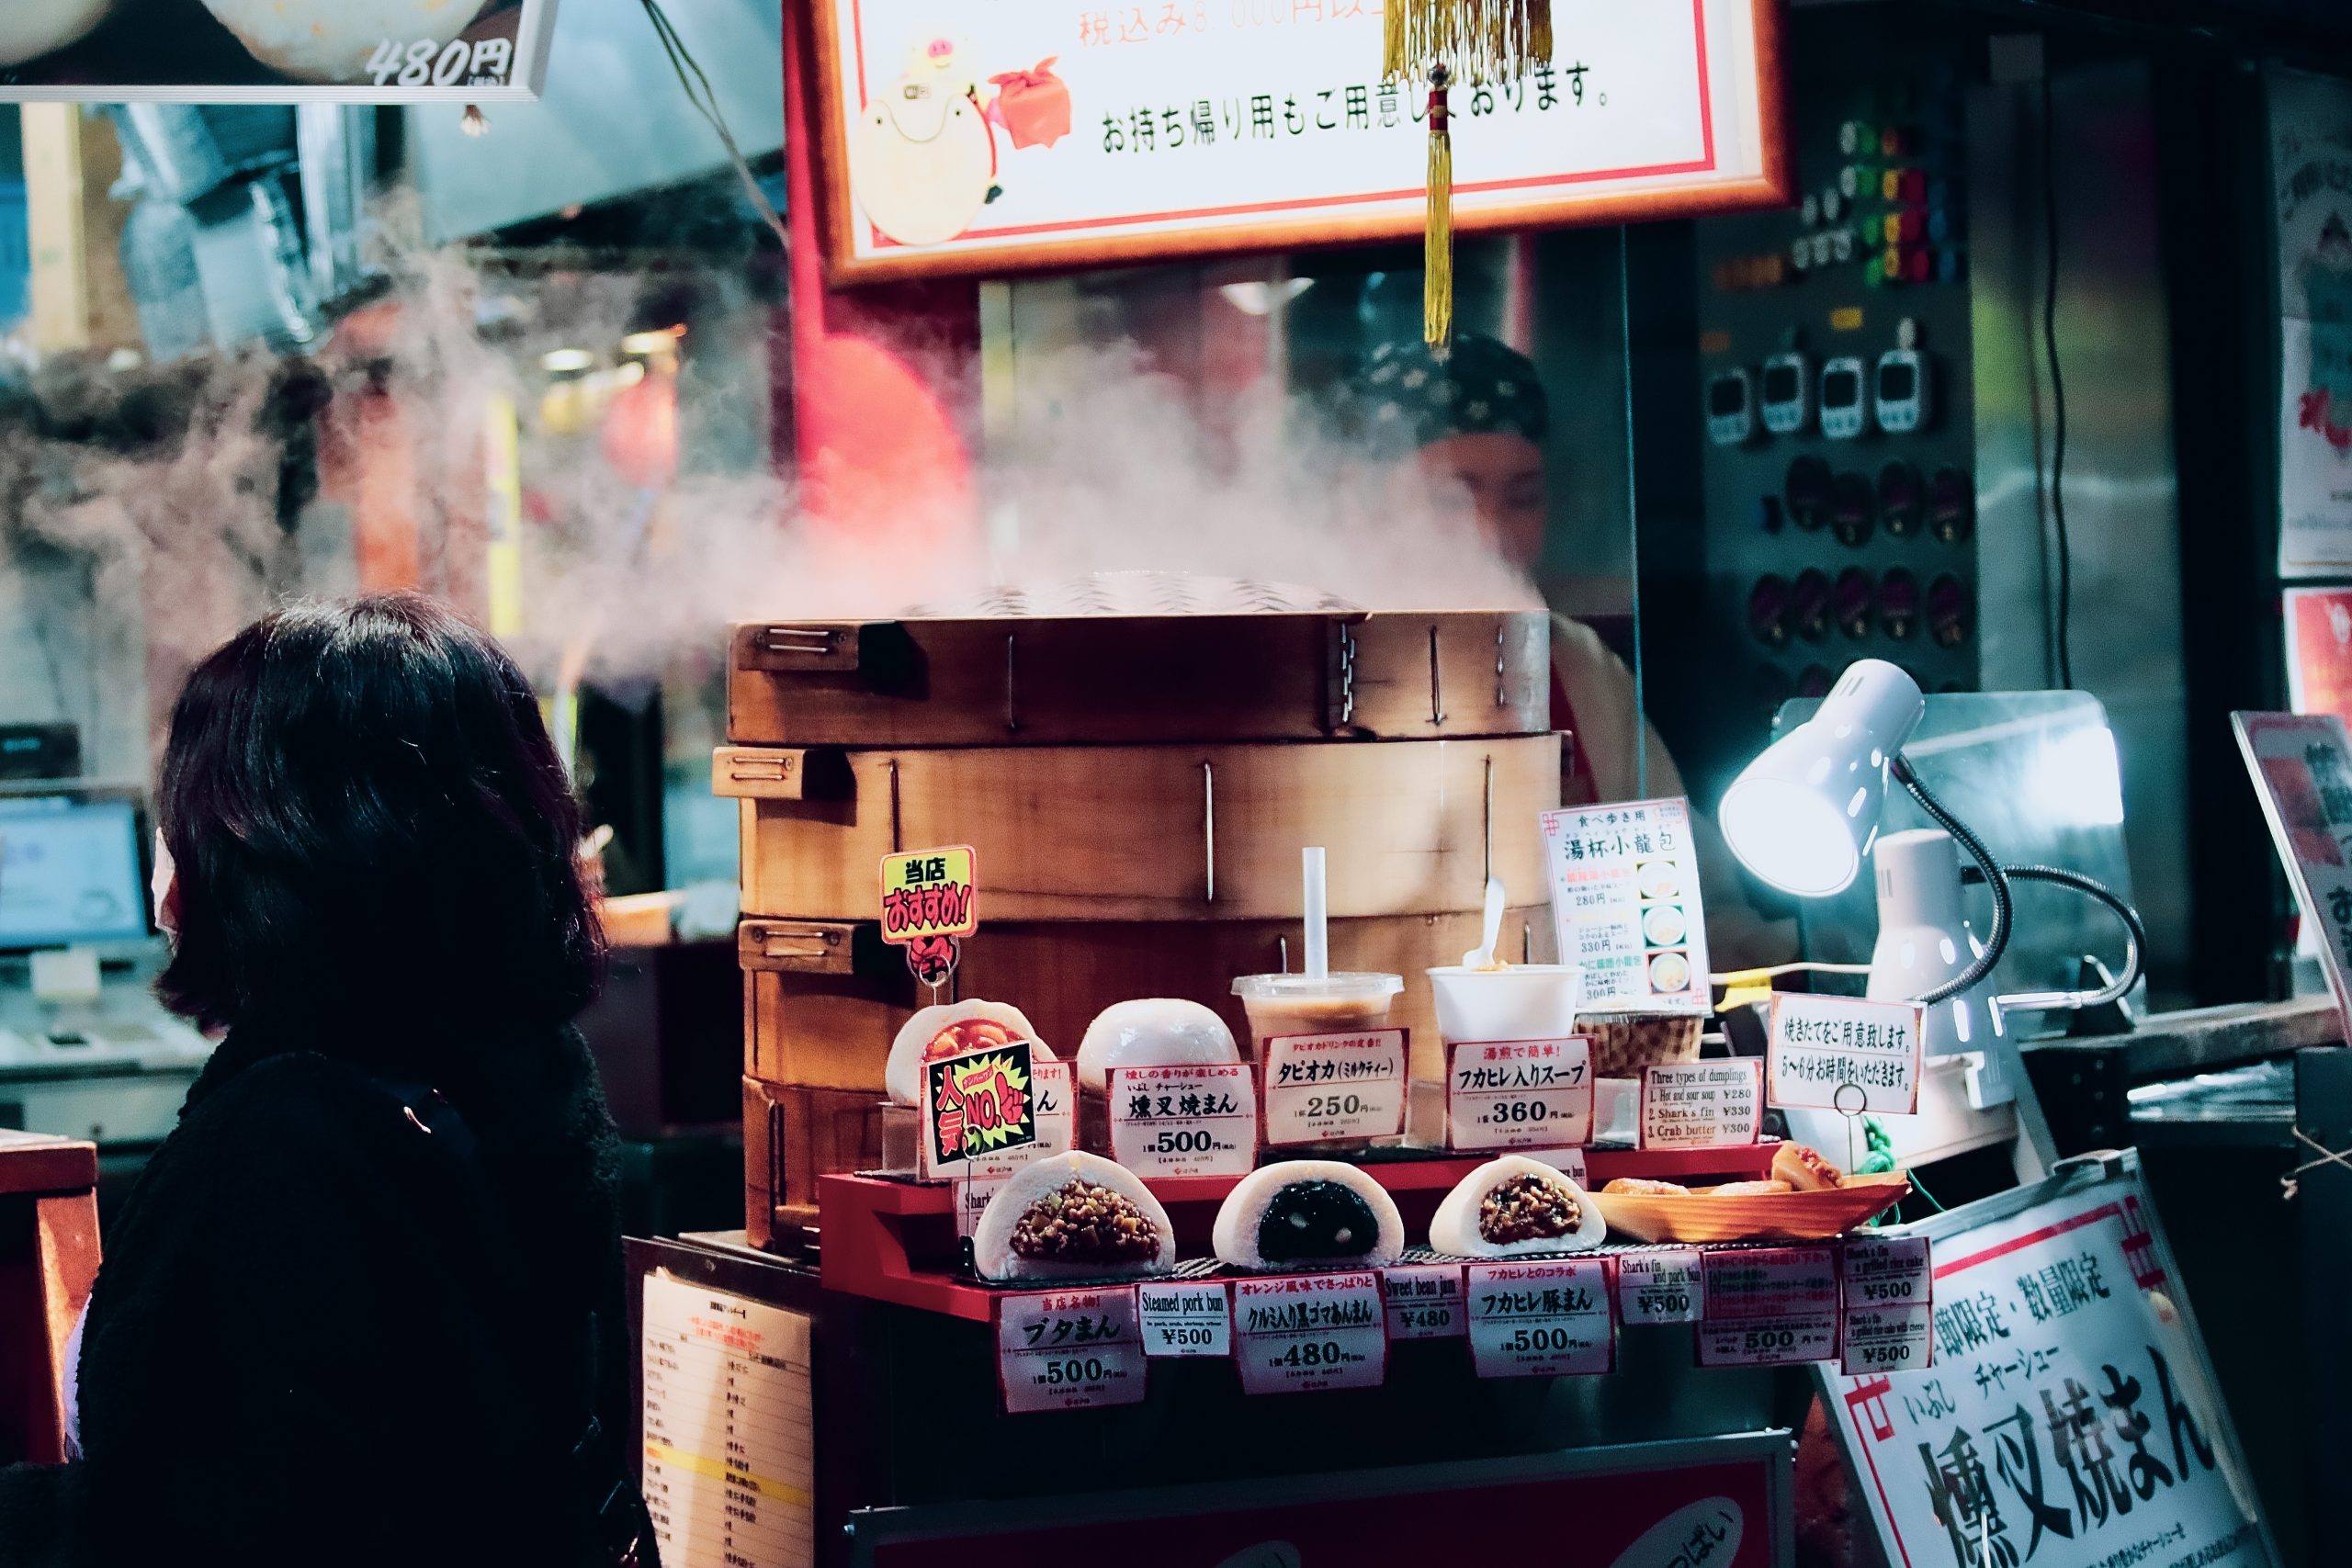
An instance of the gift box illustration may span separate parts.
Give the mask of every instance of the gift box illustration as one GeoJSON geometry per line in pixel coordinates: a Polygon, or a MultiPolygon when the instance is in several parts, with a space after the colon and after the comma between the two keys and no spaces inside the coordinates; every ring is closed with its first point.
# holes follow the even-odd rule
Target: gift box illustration
{"type": "Polygon", "coordinates": [[[1072,123],[1071,97],[1067,84],[1052,70],[1057,57],[1049,57],[1030,70],[994,74],[989,81],[1000,90],[994,106],[996,116],[1006,128],[1014,149],[1041,145],[1049,147],[1070,131],[1072,123]]]}

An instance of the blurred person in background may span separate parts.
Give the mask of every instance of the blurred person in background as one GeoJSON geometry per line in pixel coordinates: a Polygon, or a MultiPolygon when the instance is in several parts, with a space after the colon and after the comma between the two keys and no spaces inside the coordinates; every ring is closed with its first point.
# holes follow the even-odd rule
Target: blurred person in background
{"type": "Polygon", "coordinates": [[[176,703],[158,793],[157,916],[174,948],[158,989],[174,1010],[225,1035],[123,1208],[68,1359],[68,1464],[0,1469],[0,1562],[19,1568],[175,1564],[653,1565],[644,1515],[619,1450],[628,1363],[616,1202],[616,1139],[592,1060],[571,1021],[598,987],[604,944],[576,858],[580,814],[527,681],[492,640],[420,598],[385,597],[295,606],[243,630],[198,666],[176,703]]]}
{"type": "MultiPolygon", "coordinates": [[[[1440,361],[1418,337],[1378,344],[1352,377],[1346,408],[1351,433],[1385,468],[1390,502],[1399,508],[1457,508],[1502,558],[1532,581],[1553,525],[1544,443],[1550,432],[1550,405],[1532,360],[1491,337],[1457,330],[1448,356],[1440,361]]],[[[1564,806],[1684,795],[1687,792],[1674,760],[1641,710],[1634,675],[1591,627],[1563,614],[1552,614],[1552,723],[1572,736],[1561,784],[1564,806]]],[[[1794,921],[1766,919],[1753,908],[1733,859],[1709,818],[1693,802],[1692,818],[1706,904],[1710,962],[1718,969],[1781,962],[1795,955],[1794,921]]]]}

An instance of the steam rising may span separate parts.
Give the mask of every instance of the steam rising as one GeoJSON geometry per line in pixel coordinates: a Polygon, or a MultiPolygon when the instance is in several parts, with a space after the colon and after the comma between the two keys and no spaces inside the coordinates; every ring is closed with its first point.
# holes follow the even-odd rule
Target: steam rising
{"type": "Polygon", "coordinates": [[[1148,570],[1291,583],[1371,609],[1535,605],[1532,589],[1483,545],[1465,504],[1365,462],[1318,412],[1268,389],[1204,419],[1192,391],[1125,343],[1022,354],[1009,427],[993,433],[969,491],[953,501],[883,488],[817,518],[767,462],[765,335],[782,321],[740,278],[700,276],[704,305],[673,369],[610,361],[620,378],[677,377],[684,458],[667,479],[618,472],[595,423],[568,434],[545,417],[548,351],[587,343],[605,354],[658,313],[675,278],[583,275],[531,281],[480,270],[463,251],[388,248],[389,297],[345,318],[314,364],[244,354],[121,374],[62,361],[46,367],[0,417],[0,580],[51,557],[71,561],[96,608],[78,648],[49,647],[49,671],[0,671],[0,718],[62,716],[94,728],[93,760],[102,771],[137,775],[180,677],[202,652],[277,602],[358,586],[362,562],[466,604],[483,603],[485,431],[502,400],[518,409],[524,491],[522,630],[508,640],[542,688],[586,677],[618,682],[714,666],[731,620],[893,615],[993,591],[1034,592],[1081,574],[1148,570]],[[69,669],[96,669],[97,714],[76,713],[69,669]],[[375,525],[402,519],[389,555],[375,525]],[[152,699],[143,710],[127,695],[141,674],[152,699]],[[731,450],[711,454],[710,429],[731,434],[731,450]]]}

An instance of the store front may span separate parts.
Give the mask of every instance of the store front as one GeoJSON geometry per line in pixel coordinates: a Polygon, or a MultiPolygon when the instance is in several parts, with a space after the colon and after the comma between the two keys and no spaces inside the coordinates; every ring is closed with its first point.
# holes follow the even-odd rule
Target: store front
{"type": "MultiPolygon", "coordinates": [[[[595,1407],[629,1480],[601,1517],[670,1564],[1288,1563],[1533,1556],[1613,1565],[2323,1564],[2341,1560],[2329,1416],[2351,1385],[2335,1287],[2352,1140],[2345,592],[2352,559],[2352,31],[2319,8],[1815,5],[1498,6],[1547,27],[1447,38],[1435,1],[1205,0],[1136,7],[1007,0],[955,21],[901,0],[521,1],[288,33],[209,0],[174,44],[126,3],[1,27],[0,530],[0,1466],[77,1453],[85,1303],[139,1264],[140,1220],[239,1031],[169,1012],[173,864],[157,863],[175,702],[212,649],[289,600],[406,592],[454,611],[512,653],[583,818],[580,860],[612,953],[580,1026],[615,1127],[605,1183],[626,1241],[595,1407]]],[[[0,1469],[0,1562],[114,1560],[24,1524],[102,1470],[0,1469]]],[[[438,980],[402,969],[365,1070],[441,1089],[380,1035],[438,980]]]]}

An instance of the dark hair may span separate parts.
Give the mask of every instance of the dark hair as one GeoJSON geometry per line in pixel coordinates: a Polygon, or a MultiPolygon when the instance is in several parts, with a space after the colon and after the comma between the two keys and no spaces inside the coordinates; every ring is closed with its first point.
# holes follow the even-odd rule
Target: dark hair
{"type": "Polygon", "coordinates": [[[1355,368],[1343,409],[1351,435],[1385,456],[1399,457],[1446,436],[1508,433],[1542,446],[1550,433],[1549,403],[1533,361],[1498,340],[1465,329],[1453,334],[1449,353],[1442,358],[1418,338],[1382,343],[1355,368]]]}
{"type": "Polygon", "coordinates": [[[527,681],[493,639],[418,596],[370,596],[290,606],[240,632],[196,668],[176,702],[162,771],[158,817],[178,880],[176,949],[157,987],[167,1006],[209,1027],[288,1021],[327,1041],[437,1029],[551,1025],[569,1020],[594,996],[601,973],[603,941],[576,858],[582,816],[527,681]]]}

